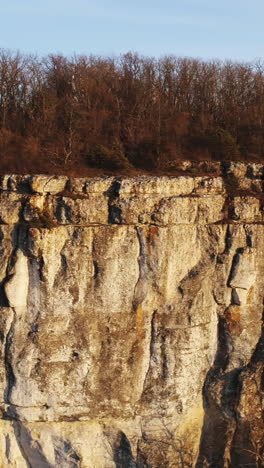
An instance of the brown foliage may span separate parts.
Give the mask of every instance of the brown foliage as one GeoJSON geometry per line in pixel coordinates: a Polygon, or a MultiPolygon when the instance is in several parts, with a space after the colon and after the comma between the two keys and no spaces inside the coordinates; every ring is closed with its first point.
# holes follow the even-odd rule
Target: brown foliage
{"type": "Polygon", "coordinates": [[[115,58],[76,56],[69,58],[59,55],[53,55],[43,58],[0,50],[0,148],[1,172],[78,172],[83,174],[90,167],[115,171],[130,170],[132,166],[145,170],[160,170],[175,159],[240,159],[244,160],[251,159],[261,161],[264,142],[264,70],[262,62],[252,64],[212,61],[204,62],[200,60],[170,56],[159,59],[147,58],[131,53],[115,58]],[[98,156],[100,146],[102,154],[98,156]]]}

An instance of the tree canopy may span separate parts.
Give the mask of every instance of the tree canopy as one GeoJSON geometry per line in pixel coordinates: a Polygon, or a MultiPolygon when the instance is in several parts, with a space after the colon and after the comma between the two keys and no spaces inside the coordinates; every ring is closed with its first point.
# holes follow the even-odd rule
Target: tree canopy
{"type": "Polygon", "coordinates": [[[158,59],[146,57],[130,52],[118,57],[81,56],[67,57],[60,55],[50,55],[43,58],[0,49],[0,172],[60,172],[76,174],[89,173],[89,170],[126,171],[133,169],[152,171],[162,171],[175,160],[246,160],[262,161],[264,144],[264,62],[247,63],[223,62],[216,60],[205,61],[185,57],[167,56],[158,59]]]}

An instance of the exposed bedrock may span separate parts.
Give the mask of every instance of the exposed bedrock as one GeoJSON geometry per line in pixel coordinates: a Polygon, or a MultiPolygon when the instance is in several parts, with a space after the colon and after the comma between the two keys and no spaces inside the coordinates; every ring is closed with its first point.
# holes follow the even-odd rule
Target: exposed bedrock
{"type": "Polygon", "coordinates": [[[263,410],[264,382],[263,361],[264,223],[261,167],[255,166],[250,170],[234,163],[227,175],[216,177],[156,177],[73,179],[43,176],[4,176],[1,181],[0,204],[0,461],[0,467],[73,468],[171,468],[231,468],[264,466],[264,433],[263,410]]]}

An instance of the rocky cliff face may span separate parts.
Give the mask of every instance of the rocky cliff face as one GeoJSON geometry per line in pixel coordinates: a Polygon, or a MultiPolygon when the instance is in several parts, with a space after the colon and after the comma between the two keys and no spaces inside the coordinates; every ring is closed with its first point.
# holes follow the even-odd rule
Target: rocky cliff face
{"type": "Polygon", "coordinates": [[[264,248],[263,167],[231,164],[218,177],[203,176],[73,179],[42,176],[6,176],[1,179],[0,228],[1,251],[0,264],[0,427],[0,467],[122,468],[209,467],[264,467],[263,440],[264,353],[263,340],[264,248]]]}

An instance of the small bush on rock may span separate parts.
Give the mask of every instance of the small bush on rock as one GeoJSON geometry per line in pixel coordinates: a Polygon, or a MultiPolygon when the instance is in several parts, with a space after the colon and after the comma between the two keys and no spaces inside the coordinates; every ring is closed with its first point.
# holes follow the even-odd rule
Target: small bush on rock
{"type": "Polygon", "coordinates": [[[89,166],[98,168],[102,168],[110,170],[123,169],[127,169],[131,166],[129,162],[123,153],[119,150],[115,150],[109,149],[102,145],[98,145],[89,151],[87,158],[87,162],[89,166]]]}

